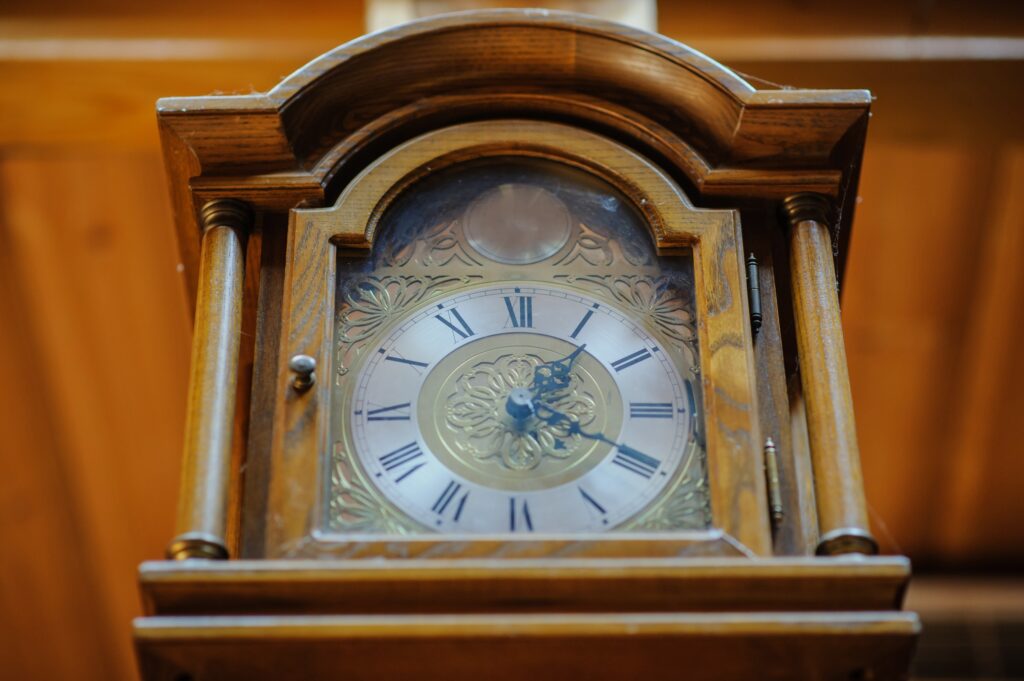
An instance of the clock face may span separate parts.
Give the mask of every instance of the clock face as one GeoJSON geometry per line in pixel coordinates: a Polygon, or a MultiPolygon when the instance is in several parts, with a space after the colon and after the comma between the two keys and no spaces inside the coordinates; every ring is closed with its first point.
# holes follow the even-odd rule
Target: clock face
{"type": "Polygon", "coordinates": [[[345,534],[480,533],[549,534],[627,530],[671,530],[705,528],[709,519],[703,446],[698,353],[689,256],[657,257],[645,225],[628,200],[601,180],[550,161],[496,159],[452,167],[408,188],[383,217],[372,262],[340,262],[331,454],[325,488],[326,532],[345,534]]]}
{"type": "Polygon", "coordinates": [[[391,503],[422,524],[449,532],[554,532],[600,530],[620,524],[649,504],[677,473],[693,429],[695,411],[692,388],[682,378],[662,345],[622,310],[585,294],[550,285],[513,285],[508,283],[482,286],[442,298],[401,320],[379,343],[358,378],[350,417],[359,463],[391,503]]]}

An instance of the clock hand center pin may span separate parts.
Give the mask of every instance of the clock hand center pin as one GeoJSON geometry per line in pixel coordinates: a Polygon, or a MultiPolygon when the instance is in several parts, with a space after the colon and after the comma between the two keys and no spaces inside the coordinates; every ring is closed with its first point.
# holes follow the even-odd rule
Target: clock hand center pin
{"type": "Polygon", "coordinates": [[[506,412],[514,418],[517,423],[522,423],[536,412],[533,401],[533,395],[529,389],[521,388],[514,388],[509,394],[505,404],[506,412]]]}
{"type": "Polygon", "coordinates": [[[515,388],[510,392],[506,400],[505,407],[506,412],[514,419],[517,430],[522,430],[529,418],[536,415],[536,406],[534,401],[547,393],[552,393],[568,387],[570,379],[570,373],[576,360],[586,347],[582,344],[566,357],[550,362],[538,365],[535,369],[531,389],[521,387],[515,388]]]}

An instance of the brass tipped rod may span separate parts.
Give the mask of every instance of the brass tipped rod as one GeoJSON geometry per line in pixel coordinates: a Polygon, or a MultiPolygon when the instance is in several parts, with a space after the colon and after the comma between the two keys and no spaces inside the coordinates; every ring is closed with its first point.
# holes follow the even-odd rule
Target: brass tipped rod
{"type": "Polygon", "coordinates": [[[200,215],[203,232],[188,396],[184,453],[176,536],[167,549],[168,557],[174,559],[202,558],[225,559],[230,556],[227,542],[229,493],[241,326],[246,237],[252,225],[252,212],[246,204],[229,198],[206,203],[200,215]]]}
{"type": "Polygon", "coordinates": [[[877,554],[877,544],[869,529],[841,321],[829,220],[832,204],[823,196],[811,193],[801,193],[785,198],[783,207],[789,226],[791,277],[800,372],[804,392],[820,532],[817,553],[827,555],[846,553],[877,554]]]}

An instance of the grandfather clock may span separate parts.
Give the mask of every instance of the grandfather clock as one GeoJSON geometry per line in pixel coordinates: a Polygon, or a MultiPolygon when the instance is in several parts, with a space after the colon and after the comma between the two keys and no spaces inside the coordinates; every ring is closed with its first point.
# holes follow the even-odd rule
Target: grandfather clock
{"type": "Polygon", "coordinates": [[[740,679],[895,679],[904,676],[919,624],[900,608],[910,569],[904,558],[878,557],[866,516],[837,299],[871,100],[866,91],[757,90],[723,65],[663,37],[570,14],[505,10],[438,17],[362,38],[312,61],[267,94],[160,100],[159,116],[186,274],[197,302],[178,535],[169,544],[168,559],[140,568],[146,613],[134,630],[145,679],[423,678],[514,679],[533,677],[740,679]]]}

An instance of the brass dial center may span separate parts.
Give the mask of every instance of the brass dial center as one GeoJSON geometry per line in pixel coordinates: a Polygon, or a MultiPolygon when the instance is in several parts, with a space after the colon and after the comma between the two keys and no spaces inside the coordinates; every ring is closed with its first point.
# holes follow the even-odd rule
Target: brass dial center
{"type": "MultiPolygon", "coordinates": [[[[570,342],[540,334],[512,333],[489,336],[463,346],[440,361],[427,376],[418,398],[418,417],[426,444],[450,470],[475,482],[495,489],[518,490],[545,489],[569,482],[595,467],[610,450],[610,445],[574,434],[569,423],[538,414],[531,388],[536,367],[565,357],[576,349],[570,342]]],[[[611,375],[599,361],[584,352],[576,359],[566,387],[544,398],[587,431],[604,433],[613,440],[622,429],[623,415],[622,397],[611,375]]]]}

